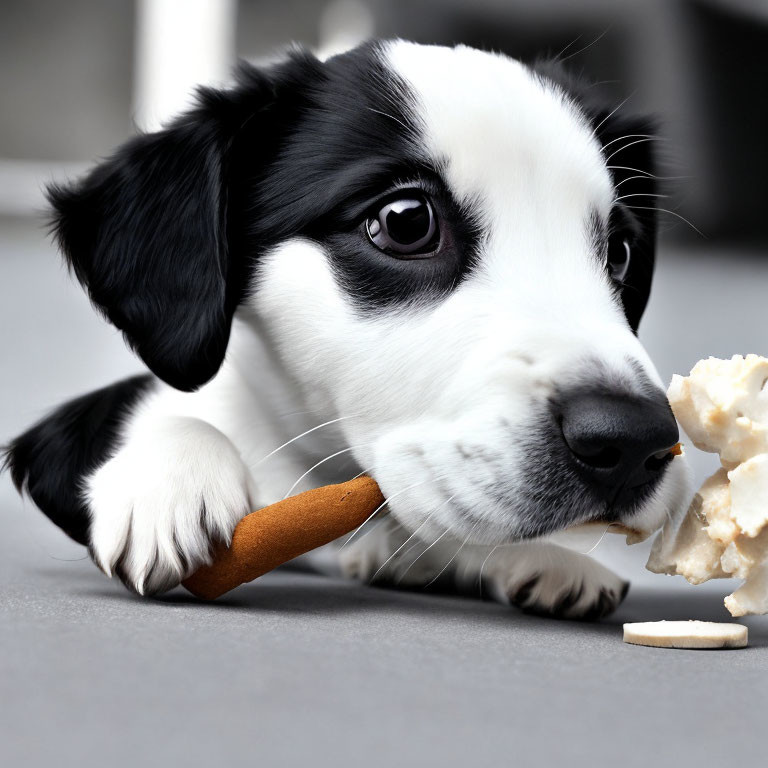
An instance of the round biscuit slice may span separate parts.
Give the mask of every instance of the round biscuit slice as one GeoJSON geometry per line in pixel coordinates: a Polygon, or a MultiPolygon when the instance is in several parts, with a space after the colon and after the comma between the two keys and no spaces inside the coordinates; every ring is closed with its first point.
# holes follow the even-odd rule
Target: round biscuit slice
{"type": "Polygon", "coordinates": [[[666,648],[693,649],[744,648],[748,643],[748,630],[746,626],[733,623],[722,623],[691,620],[689,621],[666,621],[627,623],[623,625],[623,640],[627,643],[646,646],[666,648]]]}

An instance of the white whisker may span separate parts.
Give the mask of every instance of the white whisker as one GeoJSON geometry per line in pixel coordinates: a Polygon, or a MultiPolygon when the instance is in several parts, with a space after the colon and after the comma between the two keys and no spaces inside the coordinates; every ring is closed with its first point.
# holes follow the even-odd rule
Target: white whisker
{"type": "Polygon", "coordinates": [[[437,574],[434,578],[427,583],[424,588],[427,588],[433,584],[445,571],[455,559],[469,540],[472,534],[479,523],[476,523],[470,531],[467,536],[447,563],[437,574]]]}
{"type": "MultiPolygon", "coordinates": [[[[654,179],[658,179],[660,178],[649,172],[639,169],[631,167],[623,166],[613,166],[609,165],[605,167],[609,170],[622,170],[631,171],[636,173],[641,174],[647,178],[654,179]]],[[[678,178],[676,177],[662,177],[665,178],[678,178]]]]}
{"type": "Polygon", "coordinates": [[[406,487],[386,498],[357,529],[354,530],[340,548],[340,551],[346,547],[363,527],[385,506],[390,502],[390,500],[414,488],[432,481],[444,479],[444,476],[440,476],[435,478],[428,478],[419,482],[406,487]]]}
{"type": "Polygon", "coordinates": [[[570,42],[563,48],[552,58],[556,61],[560,61],[560,57],[572,46],[580,40],[583,36],[583,34],[580,34],[570,42]]]}
{"type": "Polygon", "coordinates": [[[294,483],[282,499],[288,498],[303,479],[314,470],[323,464],[338,456],[356,449],[364,447],[370,443],[349,447],[336,452],[326,457],[314,465],[300,476],[294,483]]]}
{"type": "Polygon", "coordinates": [[[623,184],[630,181],[635,180],[641,179],[646,180],[650,179],[646,176],[638,175],[634,175],[621,180],[615,185],[615,189],[617,189],[623,184]]]}
{"type": "Polygon", "coordinates": [[[632,146],[643,143],[662,140],[662,137],[651,137],[649,138],[638,139],[634,141],[622,146],[618,149],[611,153],[606,159],[606,163],[610,162],[611,159],[616,155],[632,146]]]}
{"type": "Polygon", "coordinates": [[[623,82],[620,80],[601,80],[603,81],[598,81],[591,83],[587,86],[585,90],[589,90],[596,87],[607,84],[617,84],[623,82]]]}
{"type": "Polygon", "coordinates": [[[637,206],[629,205],[628,208],[642,210],[649,210],[666,213],[675,216],[687,224],[702,237],[707,237],[687,219],[674,211],[662,208],[643,206],[637,206]]]}
{"type": "Polygon", "coordinates": [[[661,138],[648,134],[631,134],[623,136],[613,139],[602,146],[602,150],[604,151],[610,146],[616,142],[632,138],[661,138]]]}
{"type": "Polygon", "coordinates": [[[608,532],[609,529],[613,523],[609,523],[606,527],[599,539],[588,551],[582,553],[580,554],[588,555],[592,553],[600,544],[603,540],[608,532]]]}
{"type": "MultiPolygon", "coordinates": [[[[405,559],[412,551],[418,547],[422,540],[416,539],[402,554],[402,559],[405,559]]],[[[401,576],[398,580],[397,584],[399,584],[402,578],[401,576]]]]}
{"type": "MultiPolygon", "coordinates": [[[[625,183],[634,180],[643,179],[650,180],[652,179],[665,181],[668,180],[680,180],[693,178],[690,176],[661,176],[639,175],[634,175],[621,180],[615,186],[616,189],[625,183]]],[[[610,168],[617,168],[614,166],[610,166],[610,168]]]]}
{"type": "Polygon", "coordinates": [[[491,556],[496,550],[500,545],[495,545],[491,550],[483,562],[480,569],[479,574],[479,578],[478,582],[479,588],[479,592],[482,596],[482,584],[483,572],[486,565],[491,556]]]}
{"type": "Polygon", "coordinates": [[[396,122],[402,127],[410,134],[411,130],[401,120],[394,116],[380,110],[371,107],[367,107],[368,110],[386,117],[396,122]]]}
{"type": "Polygon", "coordinates": [[[635,193],[619,196],[614,199],[614,203],[616,203],[626,199],[637,197],[669,198],[670,195],[654,193],[635,193]]]}
{"type": "Polygon", "coordinates": [[[415,563],[433,547],[446,535],[449,533],[449,529],[447,529],[441,534],[416,557],[408,566],[401,576],[400,579],[404,578],[407,573],[415,563]]]}
{"type": "Polygon", "coordinates": [[[613,110],[593,129],[592,133],[593,137],[597,138],[597,132],[602,126],[606,122],[620,109],[634,96],[637,91],[634,91],[627,97],[613,110]]]}
{"type": "Polygon", "coordinates": [[[390,555],[378,568],[369,581],[371,584],[375,579],[376,577],[386,566],[417,534],[429,521],[439,508],[439,505],[422,523],[418,528],[414,530],[402,544],[394,551],[390,555]]]}
{"type": "Polygon", "coordinates": [[[348,416],[344,416],[325,422],[302,433],[292,438],[259,460],[255,466],[259,466],[263,462],[287,446],[309,434],[322,428],[346,419],[355,418],[355,414],[348,416]]]}
{"type": "MultiPolygon", "coordinates": [[[[588,44],[580,49],[558,60],[561,63],[581,54],[600,41],[611,30],[612,26],[609,26],[600,34],[588,44]]],[[[567,45],[565,50],[574,43],[567,45]]]]}
{"type": "MultiPolygon", "coordinates": [[[[340,551],[344,548],[354,535],[358,533],[363,527],[373,520],[375,513],[374,512],[359,526],[341,546],[340,551]]],[[[359,542],[363,540],[367,535],[377,529],[380,523],[384,522],[385,518],[378,522],[379,524],[370,526],[357,540],[359,542]]],[[[378,512],[380,507],[375,511],[378,512]]]]}

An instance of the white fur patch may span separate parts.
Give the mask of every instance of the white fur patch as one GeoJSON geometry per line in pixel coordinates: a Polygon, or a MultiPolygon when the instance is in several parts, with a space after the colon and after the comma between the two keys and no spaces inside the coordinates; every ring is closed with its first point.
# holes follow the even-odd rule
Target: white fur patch
{"type": "Polygon", "coordinates": [[[181,416],[162,415],[154,410],[151,402],[131,422],[122,448],[87,480],[86,496],[92,517],[91,546],[95,561],[110,575],[117,566],[128,584],[141,594],[159,592],[173,585],[208,561],[211,540],[228,541],[236,523],[253,508],[250,476],[233,445],[226,436],[204,421],[181,416]]]}

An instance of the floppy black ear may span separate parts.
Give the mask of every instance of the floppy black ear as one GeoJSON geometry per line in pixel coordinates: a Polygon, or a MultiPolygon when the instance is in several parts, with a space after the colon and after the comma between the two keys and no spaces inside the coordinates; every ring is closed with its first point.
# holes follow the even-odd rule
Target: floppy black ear
{"type": "Polygon", "coordinates": [[[636,334],[649,297],[655,262],[657,220],[656,214],[657,186],[655,171],[657,152],[654,140],[658,130],[655,120],[646,116],[626,115],[625,103],[607,103],[590,83],[584,81],[564,67],[562,62],[554,59],[538,59],[532,66],[533,71],[558,85],[577,103],[594,130],[595,136],[602,146],[618,197],[632,213],[633,255],[621,295],[621,299],[627,320],[636,334]]]}
{"type": "Polygon", "coordinates": [[[242,254],[233,253],[231,169],[233,146],[241,126],[259,112],[264,120],[274,96],[268,75],[251,68],[241,71],[239,86],[231,91],[200,90],[198,105],[161,131],[133,138],[77,185],[51,187],[47,193],[54,209],[54,231],[67,260],[97,307],[122,331],[127,341],[156,375],[178,389],[193,390],[209,380],[219,369],[227,346],[233,314],[244,288],[242,254]]]}
{"type": "Polygon", "coordinates": [[[621,299],[628,322],[636,334],[648,302],[655,265],[657,230],[657,212],[659,187],[656,176],[656,159],[658,152],[654,142],[658,129],[655,121],[649,117],[639,116],[618,117],[607,112],[596,120],[605,120],[597,135],[605,148],[605,153],[618,198],[632,214],[633,246],[633,255],[621,295],[621,299]]]}

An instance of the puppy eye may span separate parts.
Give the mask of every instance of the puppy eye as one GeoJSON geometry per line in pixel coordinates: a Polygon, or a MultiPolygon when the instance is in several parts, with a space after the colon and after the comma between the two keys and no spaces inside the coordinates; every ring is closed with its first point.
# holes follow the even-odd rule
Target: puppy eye
{"type": "Polygon", "coordinates": [[[631,260],[631,246],[626,238],[612,240],[609,243],[607,262],[609,273],[612,279],[618,283],[623,282],[628,272],[631,260]]]}
{"type": "Polygon", "coordinates": [[[433,207],[430,201],[422,195],[410,193],[406,196],[391,200],[378,210],[376,215],[368,218],[366,222],[367,236],[376,247],[385,252],[405,256],[416,257],[428,255],[438,246],[439,230],[433,207]]]}

